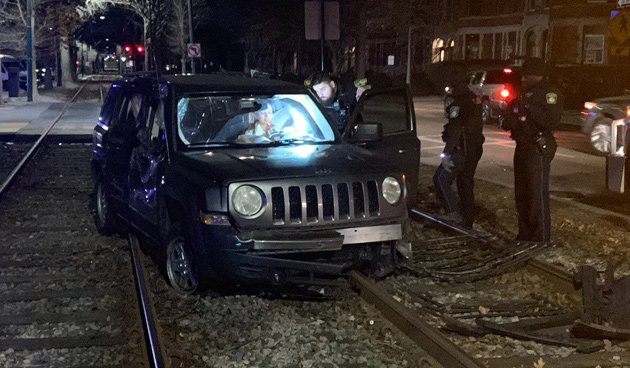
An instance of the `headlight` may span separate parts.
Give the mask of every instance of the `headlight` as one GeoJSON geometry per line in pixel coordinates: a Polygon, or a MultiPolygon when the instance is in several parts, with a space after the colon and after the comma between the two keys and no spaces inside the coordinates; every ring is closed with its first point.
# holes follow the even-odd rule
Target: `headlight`
{"type": "Polygon", "coordinates": [[[392,177],[388,177],[383,180],[382,186],[382,193],[383,197],[389,204],[393,205],[397,203],[400,199],[402,195],[402,190],[400,182],[396,179],[392,177]]]}
{"type": "Polygon", "coordinates": [[[232,195],[232,204],[235,211],[239,214],[246,217],[252,216],[258,213],[262,209],[263,203],[263,196],[258,188],[248,185],[243,185],[235,190],[232,195]]]}

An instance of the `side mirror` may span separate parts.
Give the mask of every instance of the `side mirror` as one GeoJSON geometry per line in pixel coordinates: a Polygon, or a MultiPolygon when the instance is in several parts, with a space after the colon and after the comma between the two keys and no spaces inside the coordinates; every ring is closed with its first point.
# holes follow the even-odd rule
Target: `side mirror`
{"type": "Polygon", "coordinates": [[[358,124],[350,131],[348,141],[351,143],[372,143],[381,142],[383,135],[383,131],[382,124],[376,123],[363,122],[358,124]]]}

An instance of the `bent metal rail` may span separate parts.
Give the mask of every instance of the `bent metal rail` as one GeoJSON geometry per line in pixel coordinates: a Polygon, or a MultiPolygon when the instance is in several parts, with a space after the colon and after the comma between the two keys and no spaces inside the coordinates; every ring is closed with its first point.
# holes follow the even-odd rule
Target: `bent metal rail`
{"type": "MultiPolygon", "coordinates": [[[[524,362],[519,358],[500,358],[479,360],[466,353],[437,329],[419,318],[417,314],[406,307],[376,283],[356,272],[352,272],[349,279],[352,286],[358,289],[361,297],[370,303],[375,305],[380,312],[399,329],[436,360],[445,367],[484,367],[488,364],[493,367],[507,366],[524,362]]],[[[507,255],[495,257],[499,260],[496,272],[507,272],[520,265],[524,265],[527,271],[535,273],[551,282],[560,291],[577,295],[573,288],[573,278],[567,272],[545,262],[533,259],[532,257],[545,248],[530,247],[523,248],[511,248],[510,250],[522,256],[507,255]]],[[[412,218],[417,220],[421,218],[445,227],[462,235],[438,240],[444,242],[456,243],[466,239],[473,239],[485,244],[491,244],[492,238],[450,223],[439,218],[427,212],[415,208],[411,210],[412,218]]],[[[485,277],[489,277],[490,273],[479,272],[473,268],[460,273],[474,280],[473,272],[485,277]]],[[[548,318],[557,322],[564,319],[568,321],[577,318],[575,313],[548,318]]],[[[439,275],[431,274],[432,277],[444,277],[447,281],[457,273],[439,275]]],[[[499,249],[495,253],[500,254],[499,249]]]]}
{"type": "Polygon", "coordinates": [[[147,290],[144,281],[144,271],[141,261],[137,259],[137,241],[130,237],[132,262],[128,262],[129,250],[125,247],[116,246],[109,240],[98,237],[88,222],[91,218],[86,203],[92,188],[89,168],[90,146],[83,144],[45,144],[48,134],[83,90],[83,84],[54,120],[36,141],[0,186],[0,221],[3,225],[0,229],[0,234],[4,240],[0,254],[0,289],[0,350],[9,349],[3,358],[14,366],[40,364],[50,367],[78,367],[96,363],[111,367],[163,367],[164,363],[160,349],[147,290]],[[131,283],[135,283],[137,293],[129,295],[131,283]],[[146,347],[147,355],[141,354],[143,343],[146,347]],[[137,313],[139,305],[142,316],[137,313]]]}

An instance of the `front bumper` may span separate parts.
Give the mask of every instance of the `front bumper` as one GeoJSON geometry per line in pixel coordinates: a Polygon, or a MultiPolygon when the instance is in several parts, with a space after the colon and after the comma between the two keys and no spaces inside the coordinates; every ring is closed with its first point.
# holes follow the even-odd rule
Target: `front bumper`
{"type": "Polygon", "coordinates": [[[399,223],[382,225],[321,231],[262,232],[252,233],[250,239],[239,239],[239,247],[224,249],[218,254],[212,252],[212,267],[220,273],[234,279],[276,284],[330,284],[350,270],[360,269],[377,277],[382,277],[392,272],[397,261],[397,246],[402,244],[402,225],[399,223]]]}
{"type": "Polygon", "coordinates": [[[343,245],[393,241],[402,239],[402,228],[400,224],[390,224],[388,225],[382,225],[365,227],[345,228],[334,230],[305,232],[279,233],[259,233],[253,234],[252,239],[245,241],[240,241],[244,244],[249,245],[249,248],[255,250],[267,250],[278,251],[282,250],[307,251],[328,251],[341,250],[343,245]]]}

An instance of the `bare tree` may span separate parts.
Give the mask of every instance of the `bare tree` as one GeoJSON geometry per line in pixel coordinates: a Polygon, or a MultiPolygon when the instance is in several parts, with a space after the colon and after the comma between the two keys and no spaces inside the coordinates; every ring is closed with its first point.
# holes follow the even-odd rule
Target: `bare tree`
{"type": "Polygon", "coordinates": [[[110,7],[121,7],[130,10],[139,16],[142,20],[143,32],[143,37],[145,48],[145,66],[150,65],[150,54],[152,51],[152,43],[153,39],[163,32],[168,22],[168,16],[170,9],[171,1],[153,0],[85,0],[84,5],[78,8],[79,12],[83,18],[87,18],[96,14],[104,11],[110,7]]]}

